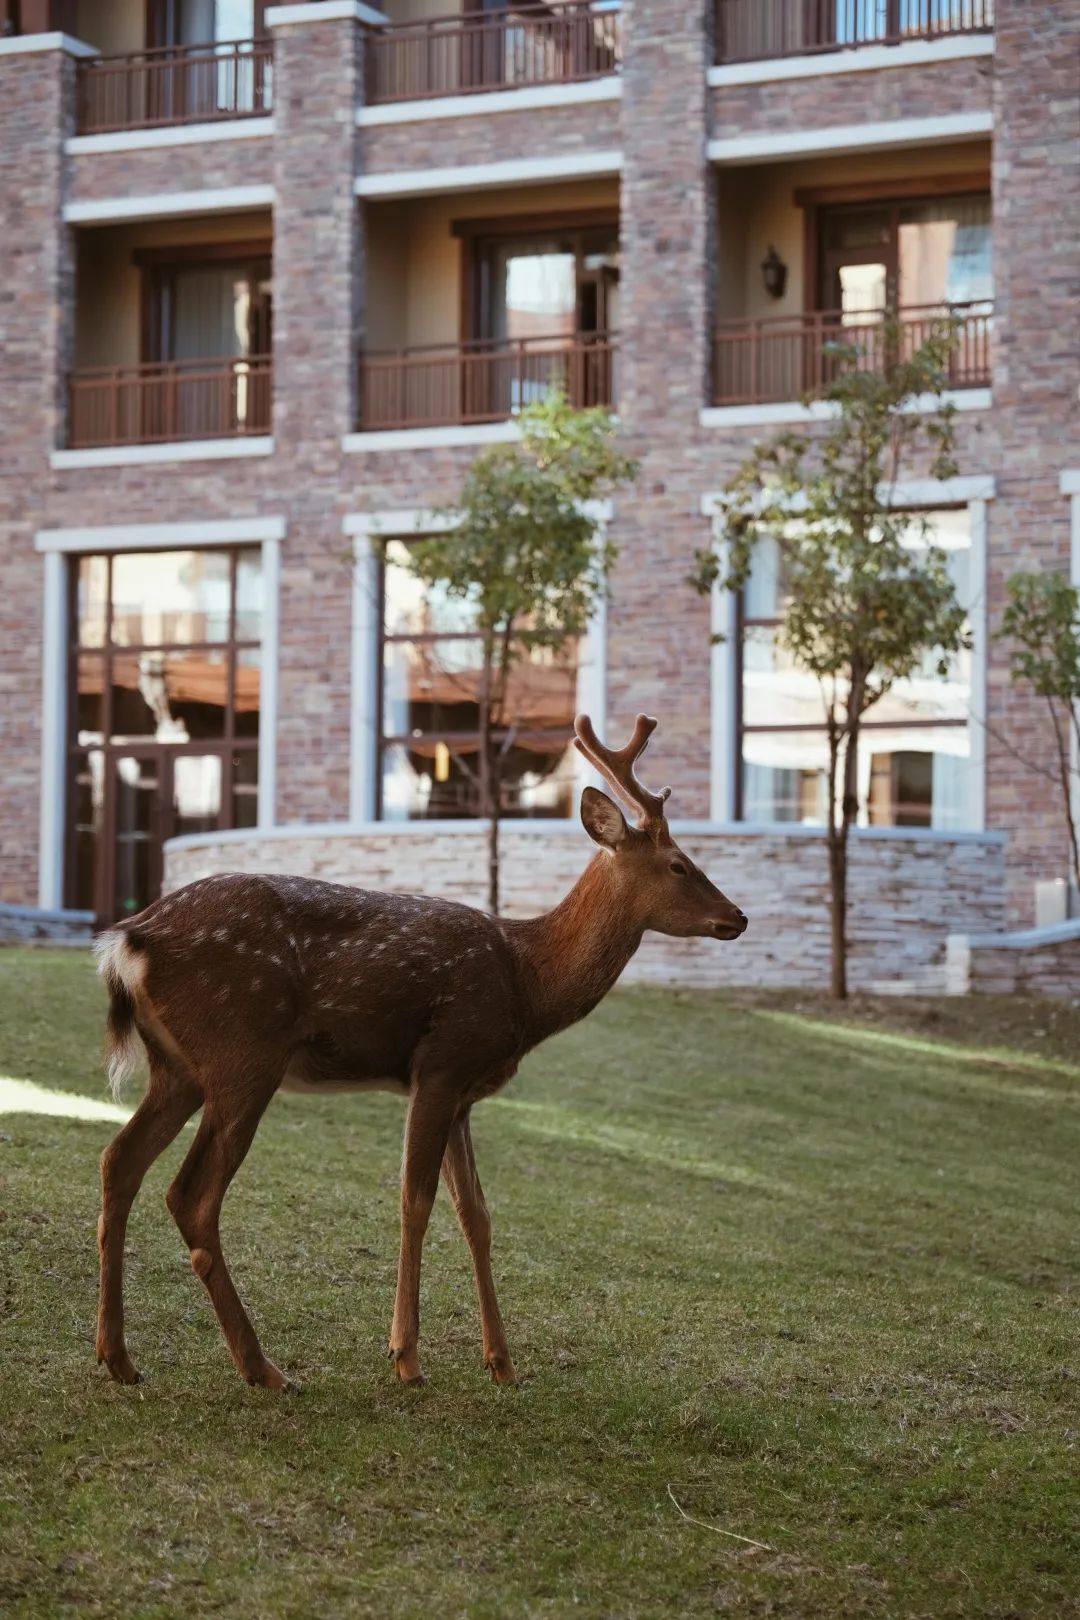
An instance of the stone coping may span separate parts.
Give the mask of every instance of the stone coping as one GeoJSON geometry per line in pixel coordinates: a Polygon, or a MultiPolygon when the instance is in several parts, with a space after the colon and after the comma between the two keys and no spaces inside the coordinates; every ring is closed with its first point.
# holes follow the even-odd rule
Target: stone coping
{"type": "MultiPolygon", "coordinates": [[[[488,823],[480,818],[467,820],[368,821],[355,823],[300,823],[273,827],[221,830],[210,833],[185,835],[168,840],[164,847],[171,851],[226,844],[298,839],[431,836],[435,833],[456,837],[483,832],[488,823]]],[[[785,823],[757,824],[673,819],[670,823],[673,832],[691,837],[705,835],[754,839],[793,839],[824,840],[825,828],[785,823]]],[[[861,843],[885,840],[936,845],[978,844],[1002,847],[1008,843],[1007,833],[996,831],[967,831],[947,832],[923,828],[866,827],[852,829],[852,839],[861,843]]],[[[576,817],[561,819],[508,819],[500,823],[504,833],[554,837],[581,837],[582,830],[576,817]]]]}

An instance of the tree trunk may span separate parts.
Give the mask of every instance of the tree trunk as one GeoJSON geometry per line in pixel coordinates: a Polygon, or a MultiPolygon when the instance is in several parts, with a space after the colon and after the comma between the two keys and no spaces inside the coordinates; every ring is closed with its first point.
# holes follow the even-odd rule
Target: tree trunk
{"type": "Polygon", "coordinates": [[[492,915],[499,915],[500,859],[501,763],[501,758],[492,750],[489,766],[489,780],[490,802],[488,824],[488,867],[489,909],[492,915]]]}
{"type": "Polygon", "coordinates": [[[830,714],[828,729],[829,752],[827,822],[827,840],[830,893],[831,960],[831,994],[836,999],[847,999],[846,969],[846,847],[836,819],[836,796],[840,739],[834,720],[830,714]]]}
{"type": "Polygon", "coordinates": [[[847,843],[845,831],[834,827],[830,829],[829,846],[829,863],[831,898],[831,994],[834,999],[844,1000],[848,997],[846,924],[847,920],[847,843]]]}
{"type": "Polygon", "coordinates": [[[499,887],[498,774],[493,755],[492,738],[492,668],[494,653],[494,637],[488,633],[484,633],[480,699],[480,764],[481,814],[488,822],[488,903],[490,912],[497,916],[499,907],[499,887]]]}
{"type": "Polygon", "coordinates": [[[1047,700],[1056,740],[1060,777],[1063,795],[1063,805],[1069,839],[1073,882],[1080,891],[1080,845],[1073,808],[1073,794],[1072,773],[1069,756],[1069,740],[1059,721],[1054,699],[1049,696],[1047,700]]]}

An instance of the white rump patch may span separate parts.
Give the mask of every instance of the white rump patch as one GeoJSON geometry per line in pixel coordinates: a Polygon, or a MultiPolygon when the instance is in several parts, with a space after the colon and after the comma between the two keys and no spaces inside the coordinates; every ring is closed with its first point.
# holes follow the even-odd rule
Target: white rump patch
{"type": "MultiPolygon", "coordinates": [[[[122,930],[108,930],[94,939],[93,948],[99,972],[109,987],[118,981],[132,998],[136,999],[143,986],[147,968],[146,957],[133,949],[122,930]]],[[[125,1083],[137,1069],[144,1055],[143,1044],[133,1024],[123,1037],[111,1044],[106,1062],[109,1085],[114,1099],[118,1099],[125,1083]]]]}

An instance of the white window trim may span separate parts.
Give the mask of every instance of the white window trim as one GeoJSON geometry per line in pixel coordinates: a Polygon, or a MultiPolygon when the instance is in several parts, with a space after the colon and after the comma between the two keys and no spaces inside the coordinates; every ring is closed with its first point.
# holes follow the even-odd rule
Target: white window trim
{"type": "Polygon", "coordinates": [[[41,794],[39,821],[38,905],[43,910],[59,910],[63,902],[67,735],[67,556],[102,551],[136,551],[250,543],[261,544],[264,600],[262,637],[257,828],[243,831],[263,833],[275,827],[280,646],[280,549],[286,530],[284,517],[178,522],[174,524],[101,526],[97,528],[40,530],[35,534],[35,549],[43,555],[44,579],[42,651],[41,794]]]}
{"type": "Polygon", "coordinates": [[[375,26],[387,26],[391,20],[386,14],[359,0],[310,0],[305,4],[284,4],[270,8],[266,11],[264,21],[268,29],[282,26],[344,20],[353,20],[375,26]]]}
{"type": "MultiPolygon", "coordinates": [[[[942,480],[926,479],[901,481],[878,494],[895,507],[927,510],[965,504],[970,512],[972,574],[975,589],[969,611],[973,639],[969,717],[972,775],[972,826],[965,831],[977,834],[986,831],[986,739],[989,633],[987,599],[987,552],[988,504],[996,495],[995,477],[975,475],[942,480]]],[[[715,583],[711,595],[711,631],[725,639],[712,645],[710,663],[710,734],[711,738],[710,815],[715,822],[734,823],[739,742],[736,723],[737,701],[736,594],[715,583]]],[[[711,521],[714,546],[722,561],[726,550],[719,493],[702,496],[701,513],[711,521]]],[[[922,829],[935,837],[954,838],[955,833],[922,829]]]]}
{"type": "Polygon", "coordinates": [[[798,130],[759,133],[707,140],[707,156],[710,163],[746,165],[771,162],[779,158],[798,157],[900,148],[986,138],[993,134],[993,113],[978,111],[798,130]]]}
{"type": "Polygon", "coordinates": [[[78,450],[55,450],[50,453],[50,467],[59,471],[134,465],[181,463],[264,457],[274,454],[274,439],[269,436],[244,437],[166,442],[155,444],[108,447],[78,450]]]}
{"type": "Polygon", "coordinates": [[[450,191],[467,191],[543,183],[561,179],[593,178],[619,174],[623,166],[623,153],[617,150],[575,152],[563,155],[505,160],[466,165],[393,171],[363,175],[354,180],[356,196],[371,198],[389,198],[433,195],[450,191]]]}
{"type": "Polygon", "coordinates": [[[347,454],[394,452],[431,448],[479,446],[496,443],[516,442],[520,437],[520,430],[512,420],[504,422],[466,425],[447,425],[427,428],[378,430],[354,432],[343,436],[342,451],[347,454]]]}
{"type": "Polygon", "coordinates": [[[89,59],[97,57],[99,53],[96,48],[63,32],[52,31],[44,33],[4,38],[0,39],[0,56],[36,53],[53,50],[60,50],[73,57],[89,59]]]}
{"type": "Polygon", "coordinates": [[[275,187],[271,184],[252,184],[179,192],[161,192],[130,196],[120,196],[69,202],[63,206],[63,219],[66,224],[100,224],[190,216],[220,212],[242,212],[272,208],[275,202],[275,187]]]}
{"type": "Polygon", "coordinates": [[[495,114],[616,101],[622,97],[622,79],[617,73],[578,83],[533,85],[507,90],[473,93],[372,105],[358,109],[356,119],[358,126],[369,128],[439,120],[479,117],[495,114]]]}
{"type": "MultiPolygon", "coordinates": [[[[459,521],[453,513],[413,508],[346,514],[342,531],[353,541],[353,576],[351,656],[350,824],[369,824],[387,832],[416,825],[409,822],[375,821],[380,723],[378,711],[378,665],[382,604],[378,591],[380,539],[452,532],[459,521]]],[[[607,603],[602,597],[587,630],[579,666],[576,699],[578,711],[589,713],[601,736],[607,721],[607,603]]],[[[608,501],[583,503],[582,511],[594,521],[601,538],[615,515],[614,503],[608,501]]],[[[577,786],[600,782],[582,757],[577,761],[577,786]]]]}
{"type": "MultiPolygon", "coordinates": [[[[1063,471],[1060,478],[1060,488],[1062,495],[1070,498],[1070,583],[1080,591],[1080,468],[1063,471]]],[[[1072,781],[1072,807],[1075,822],[1080,826],[1080,750],[1075,735],[1071,740],[1071,763],[1074,774],[1072,781]]]]}
{"type": "MultiPolygon", "coordinates": [[[[706,429],[808,423],[835,420],[839,414],[839,406],[830,401],[820,401],[805,405],[796,400],[761,404],[705,407],[699,413],[699,425],[706,429]]],[[[928,394],[912,398],[903,408],[907,414],[922,413],[947,403],[958,412],[989,410],[993,404],[992,390],[988,387],[944,391],[940,397],[928,394]]]]}
{"type": "Polygon", "coordinates": [[[716,65],[707,70],[707,84],[713,88],[791,80],[847,73],[874,71],[896,67],[923,67],[939,62],[992,55],[995,49],[994,34],[953,35],[939,40],[916,40],[893,45],[867,45],[808,56],[716,65]]]}
{"type": "Polygon", "coordinates": [[[161,128],[119,131],[71,137],[65,141],[65,153],[73,156],[202,144],[215,141],[231,141],[273,136],[275,128],[273,116],[253,116],[161,128]]]}

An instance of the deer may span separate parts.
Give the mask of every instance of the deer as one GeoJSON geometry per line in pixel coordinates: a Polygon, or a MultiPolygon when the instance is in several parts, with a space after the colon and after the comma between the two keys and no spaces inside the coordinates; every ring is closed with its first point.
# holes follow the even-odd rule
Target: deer
{"type": "Polygon", "coordinates": [[[485,1365],[496,1385],[517,1382],[491,1269],[491,1220],[478,1176],[470,1129],[471,1109],[509,1083],[527,1052],[586,1016],[608,994],[648,932],[734,941],[748,922],[672,838],[664,809],[671,790],[648,791],[634,769],[658,722],[639,714],[628,744],[617,751],[601,744],[586,714],[574,723],[575,746],[617,797],[586,785],[579,800],[582,825],[598,849],[577,882],[550,912],[525,920],[500,917],[445,899],[369,891],[300,877],[250,873],[216,874],[162,895],[140,913],[99,935],[95,947],[108,996],[106,1059],[114,1096],[144,1057],[149,1074],[142,1102],[101,1156],[100,1276],[96,1355],[115,1381],[140,1382],[125,1341],[122,1273],[128,1215],[147,1170],[201,1107],[201,1122],[165,1199],[216,1312],[235,1366],[249,1384],[283,1392],[295,1386],[264,1354],[226,1265],[219,1229],[221,1203],[277,1090],[308,1094],[389,1089],[407,1101],[401,1176],[399,1262],[388,1353],[404,1386],[421,1384],[419,1299],[422,1248],[441,1173],[472,1257],[485,1365]]]}

